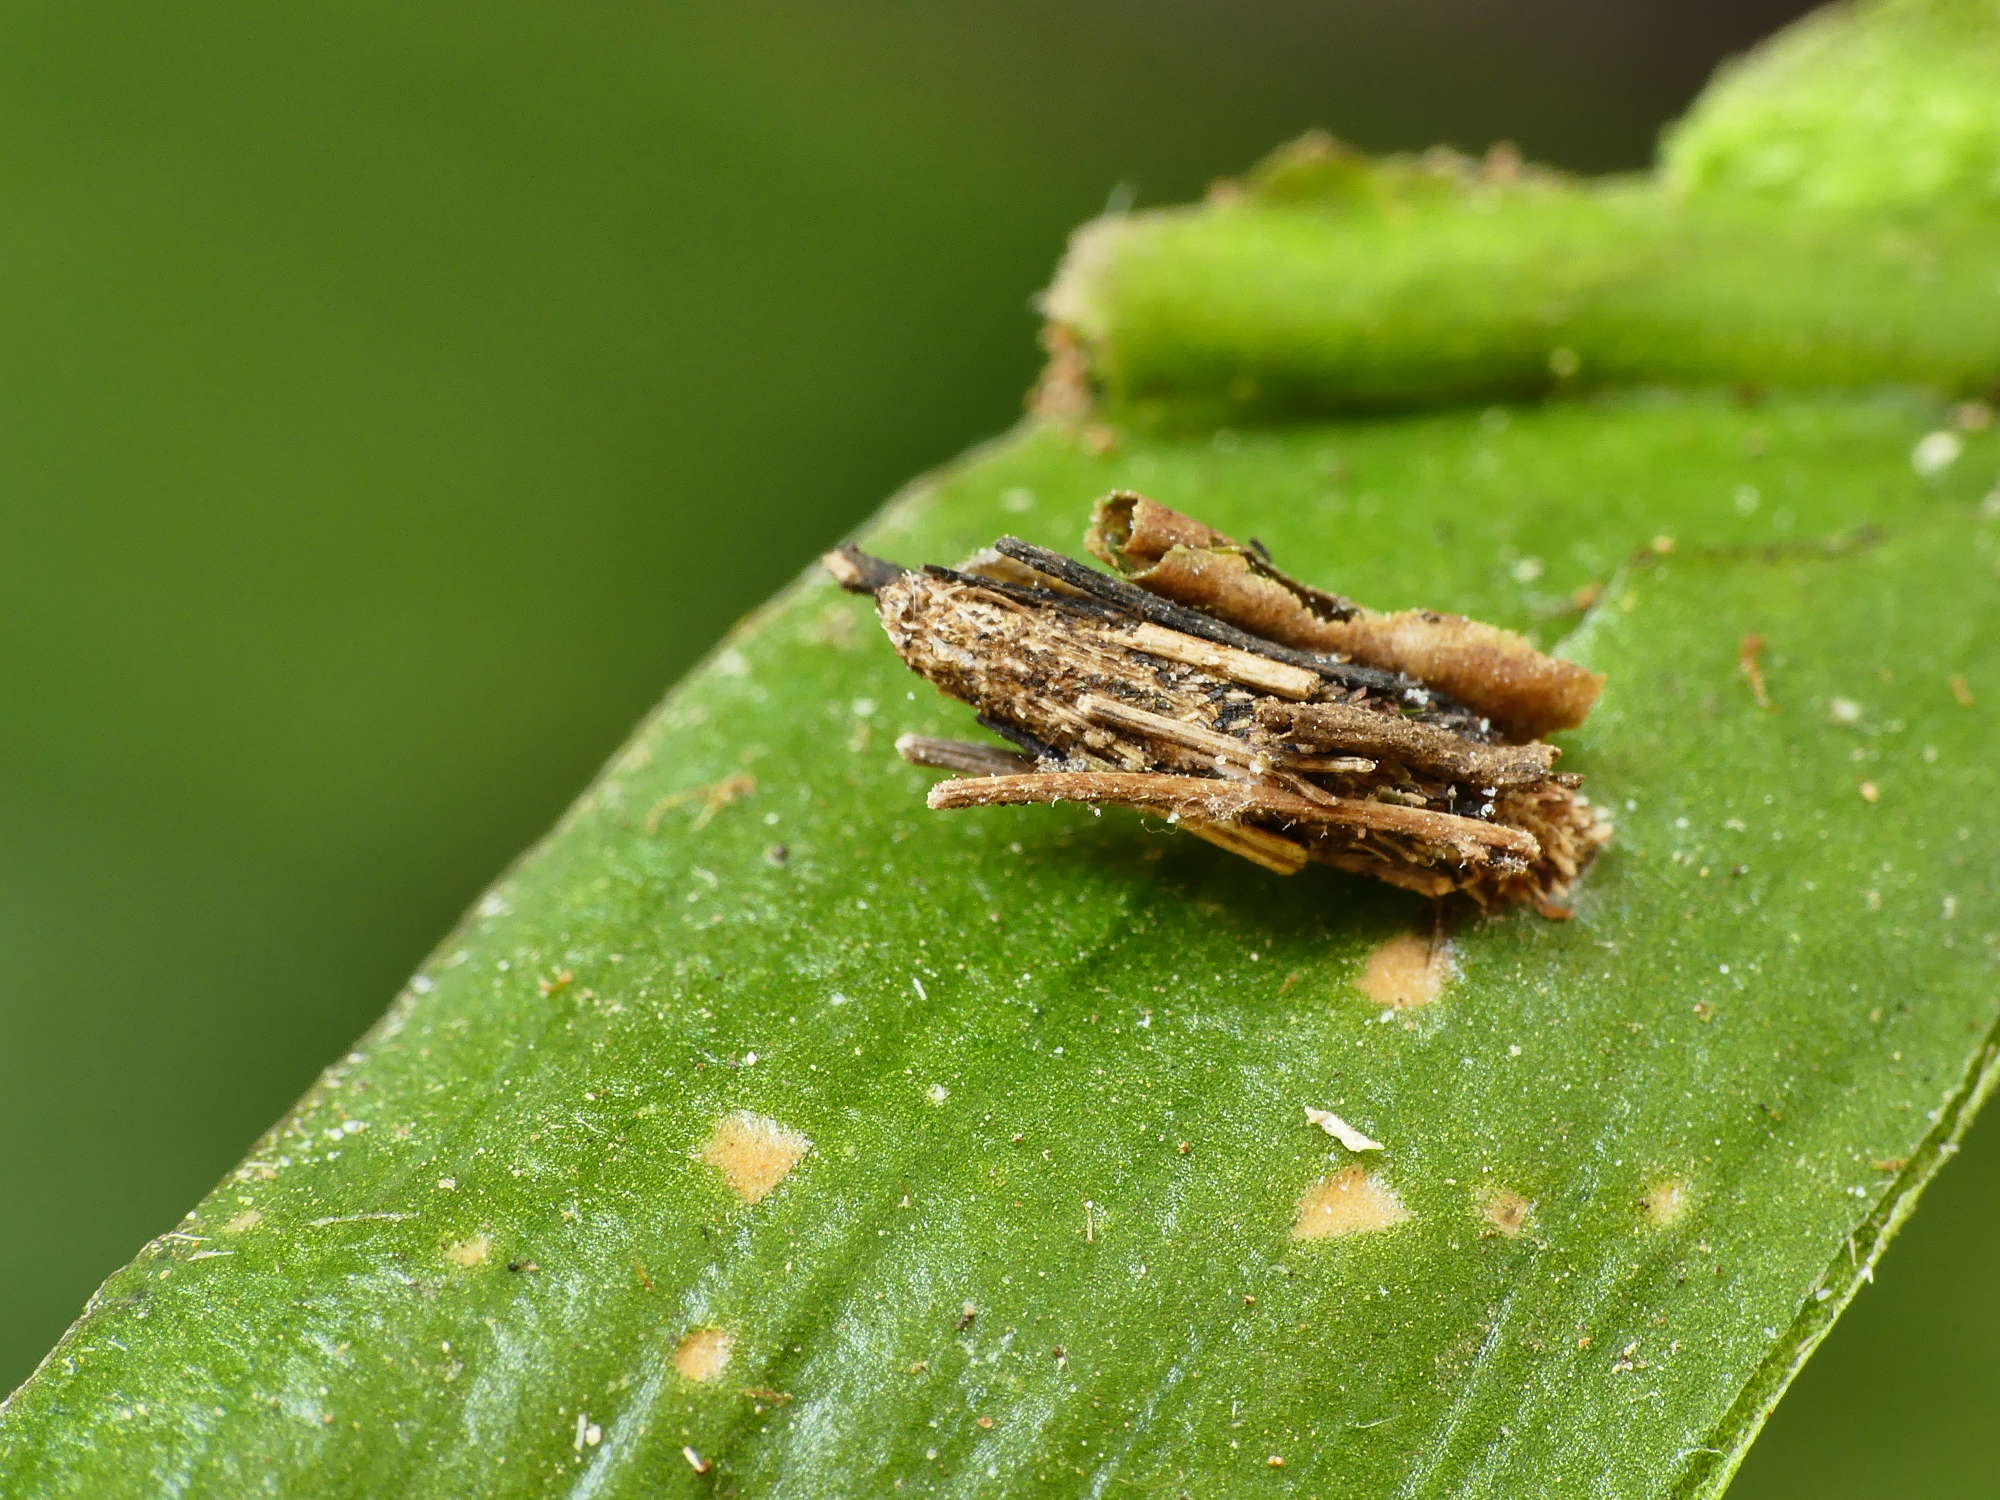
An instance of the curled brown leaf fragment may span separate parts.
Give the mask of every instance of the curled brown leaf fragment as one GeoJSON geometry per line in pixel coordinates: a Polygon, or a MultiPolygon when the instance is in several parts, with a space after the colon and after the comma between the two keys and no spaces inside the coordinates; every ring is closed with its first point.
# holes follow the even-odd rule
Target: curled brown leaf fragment
{"type": "Polygon", "coordinates": [[[1409,674],[1488,717],[1510,737],[1524,741],[1581,725],[1602,689],[1603,676],[1545,655],[1515,633],[1460,616],[1425,610],[1382,614],[1292,579],[1276,569],[1262,548],[1237,542],[1190,518],[1133,492],[1119,491],[1098,502],[1085,542],[1095,557],[1148,590],[1205,611],[1285,646],[1340,653],[1353,661],[1409,674]]]}
{"type": "Polygon", "coordinates": [[[1582,721],[1603,679],[1540,654],[1517,636],[1466,619],[1426,613],[1381,615],[1278,574],[1264,553],[1141,497],[1120,491],[1099,504],[1087,542],[1122,578],[1005,536],[963,567],[905,570],[847,547],[824,560],[843,587],[871,594],[890,640],[909,667],[974,710],[1012,749],[908,736],[897,746],[909,760],[961,773],[931,789],[929,806],[940,809],[1066,801],[1143,808],[1278,874],[1318,861],[1435,897],[1462,892],[1489,909],[1525,900],[1548,912],[1609,838],[1609,825],[1578,793],[1579,778],[1553,771],[1558,752],[1538,734],[1582,721]]]}

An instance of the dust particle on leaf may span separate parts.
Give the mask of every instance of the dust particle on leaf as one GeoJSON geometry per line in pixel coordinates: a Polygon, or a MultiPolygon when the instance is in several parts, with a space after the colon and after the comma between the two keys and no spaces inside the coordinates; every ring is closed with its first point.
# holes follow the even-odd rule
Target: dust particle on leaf
{"type": "Polygon", "coordinates": [[[1370,952],[1355,986],[1375,1003],[1402,1009],[1423,1007],[1436,1000],[1455,973],[1448,943],[1440,937],[1416,934],[1403,934],[1387,939],[1370,952]]]}
{"type": "Polygon", "coordinates": [[[729,1187],[744,1204],[754,1204],[771,1192],[788,1176],[813,1145],[808,1137],[769,1118],[749,1111],[736,1111],[722,1118],[698,1153],[698,1159],[719,1171],[729,1187]]]}
{"type": "Polygon", "coordinates": [[[1382,1179],[1359,1166],[1351,1166],[1314,1182],[1300,1199],[1291,1233],[1294,1239],[1303,1240],[1338,1237],[1387,1229],[1411,1220],[1412,1215],[1395,1191],[1382,1179]]]}
{"type": "Polygon", "coordinates": [[[713,1327],[692,1329],[681,1338],[672,1355],[672,1363],[683,1378],[693,1382],[704,1382],[715,1379],[725,1370],[733,1354],[734,1337],[727,1329],[713,1327]]]}

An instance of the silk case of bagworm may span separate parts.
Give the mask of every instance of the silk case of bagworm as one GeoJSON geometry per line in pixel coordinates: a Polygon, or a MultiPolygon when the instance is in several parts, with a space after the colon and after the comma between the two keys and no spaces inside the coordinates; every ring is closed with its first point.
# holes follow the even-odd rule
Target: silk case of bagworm
{"type": "Polygon", "coordinates": [[[824,565],[845,588],[871,594],[889,639],[910,669],[975,710],[980,723],[1013,747],[905,735],[897,748],[909,761],[961,773],[931,788],[932,809],[1069,801],[1144,809],[1263,867],[1287,875],[1313,860],[1438,898],[1460,892],[1487,909],[1527,900],[1549,915],[1610,835],[1609,823],[1578,793],[1580,778],[1553,770],[1559,751],[1541,737],[1580,724],[1600,693],[1602,677],[1541,653],[1511,631],[1431,610],[1382,614],[1287,578],[1258,543],[1240,543],[1140,495],[1118,491],[1098,503],[1085,542],[1109,573],[1008,536],[958,568],[903,569],[847,546],[827,555],[824,565]]]}

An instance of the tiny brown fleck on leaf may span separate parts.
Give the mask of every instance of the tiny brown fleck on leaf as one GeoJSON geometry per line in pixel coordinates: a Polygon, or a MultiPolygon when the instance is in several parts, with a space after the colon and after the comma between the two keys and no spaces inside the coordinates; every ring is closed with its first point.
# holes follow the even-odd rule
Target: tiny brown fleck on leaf
{"type": "Polygon", "coordinates": [[[1534,1203],[1517,1192],[1503,1189],[1489,1196],[1480,1207],[1481,1217],[1500,1235],[1510,1238],[1519,1236],[1532,1213],[1534,1203]]]}
{"type": "Polygon", "coordinates": [[[1761,666],[1761,654],[1766,639],[1760,634],[1750,634],[1743,637],[1739,646],[1739,666],[1750,687],[1754,700],[1760,708],[1767,712],[1775,711],[1776,706],[1769,696],[1761,666]]]}

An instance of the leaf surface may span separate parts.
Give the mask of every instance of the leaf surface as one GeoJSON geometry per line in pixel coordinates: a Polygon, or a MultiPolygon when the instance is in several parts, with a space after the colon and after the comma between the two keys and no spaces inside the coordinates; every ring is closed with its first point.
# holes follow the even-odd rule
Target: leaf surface
{"type": "Polygon", "coordinates": [[[673,696],[554,835],[491,893],[382,1024],[188,1221],[119,1275],[8,1412],[1,1470],[22,1493],[102,1493],[141,1472],[168,1489],[294,1492],[302,1475],[355,1492],[694,1493],[1075,1493],[1126,1485],[1356,1495],[1701,1493],[1854,1287],[1990,1077],[1996,908],[1984,708],[1960,706],[1950,680],[1996,682],[1994,436],[1927,481],[1908,457],[1941,413],[1918,397],[1652,397],[1131,445],[1110,456],[1032,428],[904,500],[869,539],[892,556],[954,557],[1002,527],[1064,544],[1088,495],[1131,482],[1264,540],[1300,571],[1386,605],[1442,600],[1555,641],[1613,684],[1571,757],[1620,824],[1570,923],[1511,916],[1454,935],[1455,977],[1431,1006],[1396,1012],[1355,988],[1376,944],[1430,929],[1423,904],[1327,873],[1271,877],[1140,819],[1065,809],[930,815],[894,734],[958,729],[961,712],[904,675],[859,603],[810,578],[742,632],[673,696]],[[1410,1214],[1381,1232],[1294,1240],[1301,1196],[1354,1159],[1301,1119],[1303,1105],[1335,1110],[1387,1146],[1368,1163],[1410,1214]],[[812,1141],[789,1177],[747,1206],[700,1153],[733,1111],[764,1115],[812,1141]],[[727,1369],[697,1382],[673,1362],[683,1337],[726,1329],[727,1369]],[[1737,654],[1755,632],[1774,713],[1755,705],[1737,654]],[[1605,585],[1580,619],[1568,595],[1605,585]]]}

